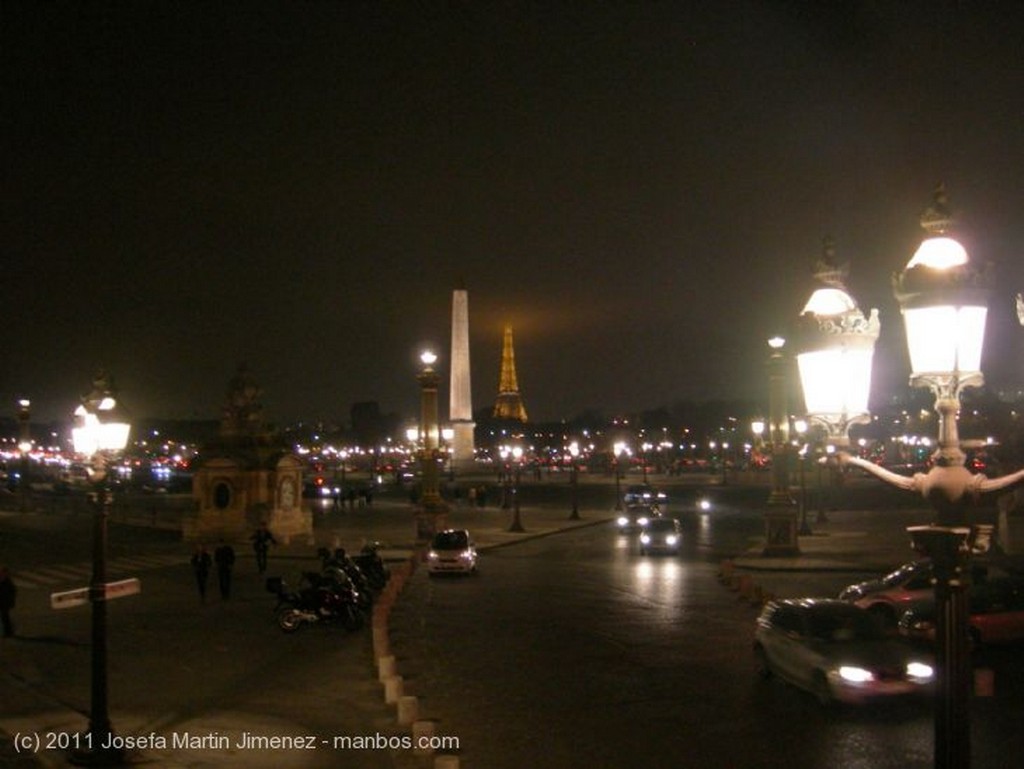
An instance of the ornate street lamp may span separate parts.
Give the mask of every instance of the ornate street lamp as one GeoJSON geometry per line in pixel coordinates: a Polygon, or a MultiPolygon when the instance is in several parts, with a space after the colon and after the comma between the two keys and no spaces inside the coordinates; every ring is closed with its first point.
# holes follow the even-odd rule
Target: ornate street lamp
{"type": "Polygon", "coordinates": [[[123,408],[116,398],[112,383],[107,375],[101,372],[94,378],[92,390],[75,410],[72,437],[75,452],[88,458],[92,489],[90,495],[94,511],[92,575],[89,591],[92,615],[91,664],[91,703],[87,748],[71,757],[75,763],[91,765],[110,765],[120,763],[123,757],[121,750],[109,747],[113,730],[109,719],[107,678],[106,565],[108,508],[111,496],[108,481],[107,464],[126,448],[131,426],[123,408]]]}
{"type": "Polygon", "coordinates": [[[416,512],[416,525],[417,541],[428,542],[439,529],[443,527],[448,508],[441,497],[439,487],[438,449],[439,445],[438,404],[438,389],[440,377],[433,367],[437,357],[432,351],[424,351],[420,357],[423,367],[417,376],[421,391],[421,409],[420,432],[422,443],[420,457],[421,465],[422,487],[420,502],[416,512]]]}
{"type": "Polygon", "coordinates": [[[934,524],[908,528],[915,549],[931,558],[937,612],[936,625],[938,687],[935,714],[935,766],[944,769],[970,766],[970,730],[969,701],[971,676],[967,627],[967,589],[970,581],[970,554],[988,550],[992,527],[974,524],[971,510],[979,495],[1001,490],[1024,479],[1024,470],[995,480],[970,473],[965,466],[957,428],[960,392],[966,387],[983,384],[980,366],[986,316],[989,281],[987,272],[973,267],[964,248],[948,234],[952,223],[942,186],[920,222],[928,234],[902,273],[893,277],[894,292],[904,318],[912,370],[910,385],[932,389],[939,421],[939,442],[930,471],[906,477],[841,451],[840,462],[860,467],[894,486],[920,493],[936,510],[934,524]]]}
{"type": "Polygon", "coordinates": [[[578,441],[573,441],[568,445],[568,450],[571,459],[570,476],[570,480],[572,488],[572,509],[569,518],[571,520],[580,520],[578,505],[578,459],[580,451],[578,441]]]}
{"type": "Polygon", "coordinates": [[[785,339],[777,336],[767,340],[771,351],[768,364],[769,382],[769,412],[768,439],[772,447],[772,464],[773,486],[768,501],[768,509],[765,514],[766,540],[763,555],[770,557],[788,557],[799,555],[796,504],[790,491],[788,421],[786,390],[785,360],[783,354],[785,339]]]}
{"type": "MultiPolygon", "coordinates": [[[[880,332],[878,310],[873,308],[867,317],[847,292],[844,284],[848,270],[847,265],[836,264],[834,244],[830,238],[825,238],[822,258],[817,263],[814,277],[818,285],[803,309],[796,330],[797,360],[808,421],[819,425],[825,430],[827,443],[845,450],[849,445],[849,430],[852,425],[869,422],[868,405],[874,348],[880,332]]],[[[819,508],[819,522],[824,522],[824,505],[819,508]]]]}

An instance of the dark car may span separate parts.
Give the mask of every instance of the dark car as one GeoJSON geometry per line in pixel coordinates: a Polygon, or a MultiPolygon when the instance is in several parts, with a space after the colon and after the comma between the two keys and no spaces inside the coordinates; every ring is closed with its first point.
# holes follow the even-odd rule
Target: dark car
{"type": "Polygon", "coordinates": [[[639,551],[642,556],[651,553],[678,553],[682,542],[682,530],[678,521],[674,518],[661,517],[650,520],[639,536],[639,551]]]}
{"type": "Polygon", "coordinates": [[[753,646],[757,672],[765,679],[775,675],[813,694],[823,705],[833,702],[856,703],[878,698],[919,693],[931,689],[934,673],[932,662],[926,653],[897,638],[887,635],[867,611],[847,602],[836,599],[808,599],[773,600],[766,605],[757,621],[753,646]]]}
{"type": "Polygon", "coordinates": [[[623,496],[623,502],[627,505],[640,505],[657,506],[663,509],[667,501],[667,495],[663,492],[656,490],[648,484],[637,484],[628,486],[623,496]]]}
{"type": "MultiPolygon", "coordinates": [[[[841,591],[839,598],[848,601],[868,610],[888,629],[894,629],[905,613],[930,604],[934,597],[930,560],[921,560],[905,564],[896,570],[880,578],[848,586],[841,591]]],[[[989,578],[1006,573],[985,563],[973,563],[972,568],[972,579],[976,584],[989,578]]]]}
{"type": "Polygon", "coordinates": [[[617,517],[617,526],[620,533],[624,533],[642,530],[648,525],[651,520],[660,517],[661,513],[658,508],[647,505],[636,504],[627,506],[626,510],[617,517]]]}
{"type": "MultiPolygon", "coordinates": [[[[1008,576],[998,576],[973,581],[968,590],[968,635],[973,646],[1020,643],[1024,640],[1024,578],[1008,576]]],[[[899,621],[899,633],[906,638],[931,643],[935,642],[936,616],[934,601],[929,601],[905,612],[899,621]]]]}

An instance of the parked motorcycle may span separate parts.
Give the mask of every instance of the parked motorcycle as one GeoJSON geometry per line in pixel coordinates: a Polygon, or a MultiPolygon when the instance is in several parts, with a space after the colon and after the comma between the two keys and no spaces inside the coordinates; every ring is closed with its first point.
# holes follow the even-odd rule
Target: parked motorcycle
{"type": "Polygon", "coordinates": [[[354,561],[367,577],[372,587],[376,590],[382,590],[386,585],[390,577],[389,569],[378,551],[381,544],[374,542],[363,546],[358,554],[352,557],[354,561]]]}
{"type": "Polygon", "coordinates": [[[343,574],[329,577],[313,572],[304,572],[298,591],[289,591],[285,582],[278,578],[267,579],[267,589],[277,594],[278,600],[275,613],[279,626],[284,632],[294,632],[307,623],[339,623],[349,631],[359,630],[364,624],[364,614],[359,605],[359,596],[354,586],[343,574]]]}

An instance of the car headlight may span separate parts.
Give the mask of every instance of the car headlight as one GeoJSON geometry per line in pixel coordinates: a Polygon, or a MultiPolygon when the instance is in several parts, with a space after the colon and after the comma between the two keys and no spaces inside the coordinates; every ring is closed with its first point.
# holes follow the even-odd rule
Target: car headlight
{"type": "Polygon", "coordinates": [[[854,666],[841,666],[838,671],[839,675],[844,681],[852,683],[864,683],[874,679],[874,675],[869,671],[863,668],[854,666]]]}
{"type": "Polygon", "coordinates": [[[707,511],[711,509],[711,504],[710,500],[706,499],[701,499],[698,504],[700,510],[707,511]]]}
{"type": "Polygon", "coordinates": [[[618,525],[620,526],[624,526],[628,525],[629,521],[629,519],[625,516],[620,516],[617,520],[618,525]]]}
{"type": "Polygon", "coordinates": [[[427,555],[428,560],[437,560],[439,556],[437,552],[433,550],[430,550],[427,555]]]}
{"type": "Polygon", "coordinates": [[[645,544],[649,544],[650,540],[650,536],[646,533],[645,533],[640,536],[640,539],[641,543],[645,544]]]}
{"type": "Polygon", "coordinates": [[[637,523],[642,526],[646,526],[649,522],[649,519],[645,516],[644,516],[637,519],[637,523]]]}
{"type": "Polygon", "coordinates": [[[666,537],[666,543],[669,545],[676,545],[678,538],[676,535],[670,535],[666,537]]]}
{"type": "Polygon", "coordinates": [[[921,662],[913,661],[907,664],[906,673],[909,678],[924,680],[931,680],[934,676],[934,670],[932,666],[921,662]]]}
{"type": "Polygon", "coordinates": [[[468,550],[461,552],[459,557],[464,560],[472,560],[473,556],[473,552],[468,550]]]}

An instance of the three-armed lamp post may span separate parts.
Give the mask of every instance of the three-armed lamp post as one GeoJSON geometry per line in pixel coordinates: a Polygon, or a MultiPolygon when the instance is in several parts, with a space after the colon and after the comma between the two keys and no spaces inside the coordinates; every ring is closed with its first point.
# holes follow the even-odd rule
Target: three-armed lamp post
{"type": "Polygon", "coordinates": [[[92,614],[91,665],[91,704],[86,749],[72,756],[75,763],[91,765],[110,765],[120,763],[123,757],[121,750],[109,747],[113,732],[108,709],[106,580],[107,520],[110,495],[107,479],[107,464],[126,448],[131,427],[123,409],[117,400],[110,379],[102,372],[93,380],[93,390],[85,396],[75,412],[72,436],[75,452],[87,458],[90,466],[91,498],[94,511],[94,524],[92,574],[89,591],[92,614]]]}
{"type": "MultiPolygon", "coordinates": [[[[797,325],[797,360],[808,421],[824,428],[827,443],[841,450],[849,448],[849,430],[852,425],[870,422],[868,407],[874,348],[880,332],[878,310],[873,308],[867,317],[847,292],[844,284],[848,270],[847,265],[837,265],[833,241],[827,237],[824,244],[823,255],[816,265],[815,278],[818,285],[805,305],[797,325]]],[[[819,523],[824,515],[823,503],[819,508],[819,523]]]]}
{"type": "Polygon", "coordinates": [[[910,385],[932,389],[939,421],[939,438],[931,469],[908,478],[862,459],[839,451],[839,462],[862,468],[894,486],[921,494],[935,508],[934,524],[908,528],[914,548],[931,559],[937,613],[936,630],[938,687],[935,714],[935,766],[941,769],[962,769],[970,765],[970,730],[969,701],[971,676],[967,626],[967,590],[970,580],[970,554],[988,549],[992,527],[974,524],[971,510],[979,495],[1004,489],[1024,479],[1024,470],[995,480],[968,472],[956,427],[962,388],[984,384],[980,366],[987,310],[988,278],[985,271],[973,268],[963,247],[948,234],[952,221],[946,204],[945,191],[940,187],[920,222],[928,234],[902,273],[893,277],[894,292],[904,318],[912,370],[910,385]]]}
{"type": "Polygon", "coordinates": [[[416,376],[421,388],[421,409],[420,432],[422,443],[420,458],[421,462],[422,487],[420,504],[416,512],[416,527],[417,541],[428,542],[439,529],[443,527],[448,509],[441,496],[439,486],[438,451],[439,445],[438,402],[439,373],[432,367],[438,358],[432,351],[424,351],[420,357],[423,367],[416,376]]]}

